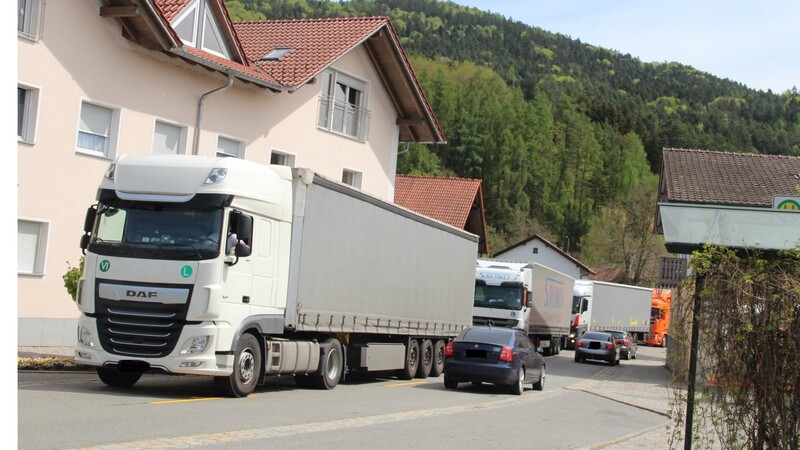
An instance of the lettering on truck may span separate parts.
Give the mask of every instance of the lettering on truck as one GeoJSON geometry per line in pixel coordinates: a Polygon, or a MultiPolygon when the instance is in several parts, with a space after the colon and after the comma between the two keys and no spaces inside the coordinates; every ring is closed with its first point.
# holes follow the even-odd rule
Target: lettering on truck
{"type": "Polygon", "coordinates": [[[481,272],[480,274],[479,272],[479,277],[483,279],[504,280],[510,280],[511,276],[506,274],[490,273],[485,273],[481,272]]]}
{"type": "Polygon", "coordinates": [[[556,308],[560,309],[563,305],[564,291],[564,283],[555,279],[547,278],[545,288],[546,292],[545,307],[552,308],[556,308]]]}

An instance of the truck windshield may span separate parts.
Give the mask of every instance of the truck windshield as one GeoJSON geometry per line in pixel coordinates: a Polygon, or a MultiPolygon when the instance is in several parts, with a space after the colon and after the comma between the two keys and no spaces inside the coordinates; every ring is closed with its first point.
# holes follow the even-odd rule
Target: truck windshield
{"type": "Polygon", "coordinates": [[[223,209],[219,207],[193,206],[183,204],[117,201],[110,204],[99,202],[94,230],[88,249],[97,254],[157,259],[186,260],[212,259],[219,255],[222,232],[223,209]]]}
{"type": "Polygon", "coordinates": [[[474,307],[483,307],[500,309],[519,310],[522,306],[522,288],[518,287],[476,285],[474,303],[474,307]]]}

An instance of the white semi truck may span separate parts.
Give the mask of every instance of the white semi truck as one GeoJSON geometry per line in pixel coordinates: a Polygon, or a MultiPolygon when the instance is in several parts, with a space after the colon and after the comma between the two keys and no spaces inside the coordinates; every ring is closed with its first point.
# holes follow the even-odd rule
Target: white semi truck
{"type": "Polygon", "coordinates": [[[81,243],[86,259],[77,297],[80,316],[75,354],[77,363],[96,367],[100,379],[109,386],[130,387],[146,372],[211,376],[221,394],[234,397],[247,396],[270,375],[293,375],[298,385],[332,389],[351,371],[379,371],[403,378],[437,376],[442,372],[445,344],[471,323],[474,267],[478,238],[474,235],[378,199],[304,169],[262,165],[237,159],[178,155],[122,155],[111,164],[99,188],[96,204],[88,209],[81,243]],[[224,248],[232,233],[234,246],[224,248]]]}
{"type": "Polygon", "coordinates": [[[636,286],[597,281],[577,280],[575,284],[572,305],[573,318],[567,348],[574,348],[574,344],[586,331],[593,330],[601,331],[607,330],[630,331],[639,341],[649,332],[650,324],[652,289],[636,286]]]}
{"type": "Polygon", "coordinates": [[[541,349],[545,355],[558,354],[569,332],[571,303],[574,279],[567,275],[537,263],[524,263],[489,260],[477,260],[475,271],[475,295],[473,309],[473,324],[502,326],[521,330],[530,337],[536,347],[541,349]]]}

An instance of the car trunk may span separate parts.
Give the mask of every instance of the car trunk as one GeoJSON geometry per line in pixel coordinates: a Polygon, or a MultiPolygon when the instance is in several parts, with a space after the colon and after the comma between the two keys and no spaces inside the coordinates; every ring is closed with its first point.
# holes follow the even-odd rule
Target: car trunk
{"type": "Polygon", "coordinates": [[[497,363],[503,347],[499,345],[470,342],[456,342],[454,345],[454,350],[453,359],[461,361],[469,361],[491,363],[497,363]]]}

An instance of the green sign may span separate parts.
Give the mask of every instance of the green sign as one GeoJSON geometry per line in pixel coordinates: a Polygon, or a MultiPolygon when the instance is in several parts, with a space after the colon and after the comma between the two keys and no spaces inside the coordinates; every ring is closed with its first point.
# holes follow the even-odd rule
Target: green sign
{"type": "Polygon", "coordinates": [[[99,268],[101,272],[107,272],[110,268],[110,262],[107,260],[102,260],[99,264],[99,268]]]}
{"type": "Polygon", "coordinates": [[[777,204],[777,209],[786,210],[796,211],[800,211],[800,203],[796,200],[791,199],[787,199],[777,204]]]}
{"type": "Polygon", "coordinates": [[[184,278],[188,278],[192,275],[193,271],[192,267],[189,265],[185,265],[181,268],[180,273],[180,275],[184,278]]]}

